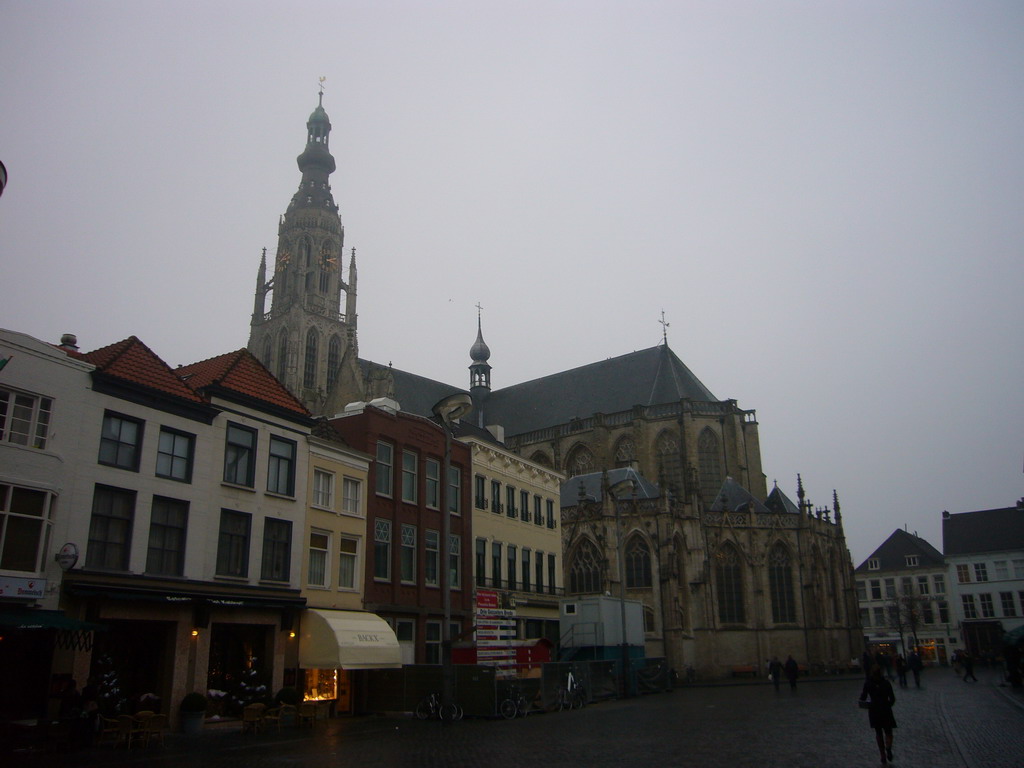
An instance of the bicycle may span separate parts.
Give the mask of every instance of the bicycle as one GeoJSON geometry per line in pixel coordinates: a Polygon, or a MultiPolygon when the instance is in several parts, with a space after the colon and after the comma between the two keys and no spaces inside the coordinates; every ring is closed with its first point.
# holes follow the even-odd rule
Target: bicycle
{"type": "Polygon", "coordinates": [[[415,710],[415,717],[420,720],[437,719],[448,722],[461,720],[464,714],[463,709],[455,703],[442,704],[440,694],[432,693],[419,702],[415,710]]]}
{"type": "Polygon", "coordinates": [[[585,696],[581,687],[570,671],[565,688],[559,688],[556,703],[557,709],[560,711],[566,709],[581,709],[585,704],[585,696]]]}
{"type": "Polygon", "coordinates": [[[518,687],[512,687],[509,691],[509,697],[502,701],[499,707],[499,713],[506,719],[513,719],[518,716],[525,717],[529,711],[529,706],[525,696],[518,687]]]}

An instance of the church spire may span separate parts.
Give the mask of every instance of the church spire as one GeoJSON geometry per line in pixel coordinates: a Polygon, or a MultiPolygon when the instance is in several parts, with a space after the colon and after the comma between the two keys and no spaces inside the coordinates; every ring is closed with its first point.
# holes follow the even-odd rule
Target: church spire
{"type": "Polygon", "coordinates": [[[482,336],[482,323],[481,316],[482,306],[478,303],[476,307],[478,311],[478,332],[477,337],[470,351],[472,363],[470,367],[471,377],[471,392],[478,390],[490,391],[490,373],[491,367],[488,363],[490,351],[482,336]]]}

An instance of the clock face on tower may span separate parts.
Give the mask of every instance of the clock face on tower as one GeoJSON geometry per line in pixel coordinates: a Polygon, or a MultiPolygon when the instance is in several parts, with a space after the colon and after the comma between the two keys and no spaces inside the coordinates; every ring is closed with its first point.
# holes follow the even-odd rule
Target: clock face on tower
{"type": "Polygon", "coordinates": [[[286,251],[282,251],[277,254],[276,267],[278,271],[285,269],[288,265],[291,259],[290,253],[286,251]]]}
{"type": "Polygon", "coordinates": [[[329,244],[324,244],[321,249],[320,256],[320,262],[321,268],[326,270],[333,268],[333,266],[337,264],[337,259],[332,255],[333,250],[329,244]]]}

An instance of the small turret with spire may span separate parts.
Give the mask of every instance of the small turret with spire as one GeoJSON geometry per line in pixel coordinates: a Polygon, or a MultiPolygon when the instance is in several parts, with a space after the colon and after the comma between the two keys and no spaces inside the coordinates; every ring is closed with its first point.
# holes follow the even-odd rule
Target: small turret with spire
{"type": "Polygon", "coordinates": [[[472,362],[469,367],[470,373],[470,392],[474,405],[474,413],[478,416],[479,426],[484,426],[485,410],[486,401],[490,393],[490,375],[491,367],[488,362],[490,355],[490,350],[482,336],[482,322],[481,318],[482,306],[478,303],[476,307],[478,311],[478,331],[476,339],[470,350],[470,354],[472,362]]]}

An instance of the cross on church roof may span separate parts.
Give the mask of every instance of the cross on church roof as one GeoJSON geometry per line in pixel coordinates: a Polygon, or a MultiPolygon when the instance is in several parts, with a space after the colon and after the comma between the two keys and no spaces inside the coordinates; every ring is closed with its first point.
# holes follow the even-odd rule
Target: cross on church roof
{"type": "Polygon", "coordinates": [[[667,321],[666,323],[664,309],[661,312],[661,318],[658,322],[663,326],[663,342],[667,347],[667,328],[671,325],[667,321]]]}

